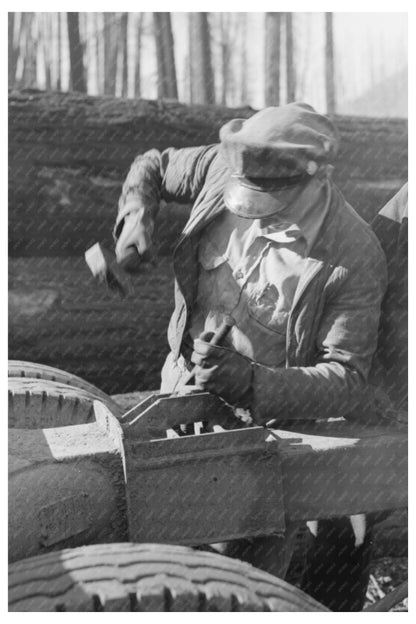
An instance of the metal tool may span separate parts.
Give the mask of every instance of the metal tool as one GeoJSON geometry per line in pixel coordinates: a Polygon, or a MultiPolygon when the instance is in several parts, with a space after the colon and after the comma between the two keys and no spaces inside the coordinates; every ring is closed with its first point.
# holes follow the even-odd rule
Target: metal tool
{"type": "MultiPolygon", "coordinates": [[[[227,315],[222,322],[208,343],[212,345],[219,345],[225,338],[235,324],[233,316],[227,315]]],[[[183,425],[173,428],[179,435],[193,435],[195,432],[195,427],[194,423],[190,423],[183,425]]],[[[183,386],[189,383],[194,378],[197,366],[195,365],[182,381],[183,386]]],[[[183,393],[182,389],[175,393],[176,385],[171,396],[177,394],[179,395],[183,393]]],[[[208,423],[202,420],[202,430],[206,429],[208,423]]]]}
{"type": "Polygon", "coordinates": [[[93,275],[101,283],[105,283],[110,289],[119,293],[122,298],[130,293],[130,281],[124,269],[133,259],[140,257],[135,247],[128,248],[128,252],[122,261],[118,262],[114,254],[113,254],[98,242],[85,252],[85,260],[93,275]]]}

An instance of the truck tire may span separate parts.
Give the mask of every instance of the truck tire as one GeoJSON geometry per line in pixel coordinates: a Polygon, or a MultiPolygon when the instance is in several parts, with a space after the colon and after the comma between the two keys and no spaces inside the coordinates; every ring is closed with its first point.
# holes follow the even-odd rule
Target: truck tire
{"type": "Polygon", "coordinates": [[[9,566],[9,612],[96,611],[140,611],[144,612],[201,611],[262,611],[285,612],[326,611],[328,610],[300,590],[277,578],[245,563],[222,556],[185,547],[164,545],[120,543],[94,545],[64,550],[15,562],[9,566]]]}
{"type": "Polygon", "coordinates": [[[116,418],[122,414],[119,406],[108,396],[104,401],[102,396],[98,396],[86,390],[47,380],[26,378],[10,377],[8,381],[9,406],[8,413],[8,428],[38,429],[84,424],[95,421],[93,401],[98,399],[106,405],[116,418]]]}
{"type": "Polygon", "coordinates": [[[47,380],[71,386],[85,390],[96,396],[106,400],[111,397],[92,384],[73,374],[63,370],[45,365],[41,364],[17,360],[8,360],[8,377],[39,379],[47,380]]]}

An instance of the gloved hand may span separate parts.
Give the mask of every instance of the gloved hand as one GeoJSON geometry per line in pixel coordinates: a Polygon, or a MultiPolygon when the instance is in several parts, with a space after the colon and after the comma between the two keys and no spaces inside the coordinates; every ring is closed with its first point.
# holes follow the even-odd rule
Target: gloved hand
{"type": "Polygon", "coordinates": [[[198,366],[195,371],[195,381],[198,386],[221,397],[230,405],[247,408],[249,407],[251,398],[252,368],[249,359],[235,351],[219,346],[208,344],[214,333],[205,331],[194,343],[191,361],[198,366]]]}
{"type": "Polygon", "coordinates": [[[154,227],[153,221],[149,213],[144,207],[125,216],[123,226],[116,245],[116,253],[117,261],[127,272],[137,272],[142,262],[154,262],[154,248],[152,242],[152,238],[154,227]],[[138,253],[131,253],[133,249],[138,253]]]}

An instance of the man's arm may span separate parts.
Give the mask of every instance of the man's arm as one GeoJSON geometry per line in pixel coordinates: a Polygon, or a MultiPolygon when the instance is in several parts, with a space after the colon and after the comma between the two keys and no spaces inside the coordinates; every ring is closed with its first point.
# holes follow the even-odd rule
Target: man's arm
{"type": "Polygon", "coordinates": [[[371,225],[378,238],[387,258],[388,276],[388,288],[382,304],[382,314],[376,358],[376,364],[372,373],[374,383],[381,386],[383,390],[396,405],[406,410],[408,390],[408,189],[406,184],[383,208],[376,216],[371,225]]]}
{"type": "Polygon", "coordinates": [[[339,289],[326,304],[316,341],[317,359],[315,365],[307,367],[271,368],[254,364],[251,409],[254,420],[260,424],[276,417],[282,418],[289,417],[306,418],[312,415],[319,418],[338,417],[346,415],[364,401],[366,384],[376,346],[381,303],[386,285],[386,264],[383,256],[378,249],[366,266],[356,266],[339,289]]]}
{"type": "Polygon", "coordinates": [[[126,216],[136,213],[140,219],[152,223],[159,207],[160,200],[173,201],[180,203],[191,203],[195,201],[204,184],[208,169],[219,148],[215,145],[192,148],[177,149],[169,148],[161,152],[155,149],[149,151],[135,159],[123,185],[119,203],[119,208],[114,233],[116,239],[120,236],[126,216]]]}
{"type": "Polygon", "coordinates": [[[332,284],[332,295],[327,294],[327,299],[315,340],[316,358],[314,365],[301,367],[275,368],[255,363],[235,351],[218,346],[213,347],[202,337],[194,341],[192,360],[197,365],[196,382],[205,389],[219,395],[232,405],[249,408],[254,421],[260,425],[276,418],[323,418],[343,416],[367,402],[366,383],[376,345],[381,302],[386,284],[386,264],[382,251],[371,242],[366,250],[368,265],[358,261],[347,277],[337,281],[339,285],[332,284]]]}

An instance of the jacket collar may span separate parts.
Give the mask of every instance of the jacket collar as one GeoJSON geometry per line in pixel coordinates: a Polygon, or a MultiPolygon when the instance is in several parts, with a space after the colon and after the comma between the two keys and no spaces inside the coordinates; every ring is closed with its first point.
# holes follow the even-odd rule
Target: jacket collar
{"type": "Polygon", "coordinates": [[[213,203],[208,210],[204,201],[192,210],[190,217],[183,230],[179,240],[178,245],[186,238],[197,233],[207,226],[210,222],[222,213],[226,208],[221,195],[213,203]]]}
{"type": "Polygon", "coordinates": [[[310,252],[305,264],[305,269],[299,281],[295,294],[292,307],[292,312],[302,297],[308,286],[320,271],[325,267],[329,270],[332,268],[336,251],[336,239],[335,232],[337,228],[336,223],[338,216],[338,212],[342,207],[341,196],[338,190],[332,183],[328,181],[327,186],[327,206],[326,215],[321,227],[320,231],[310,252]]]}

